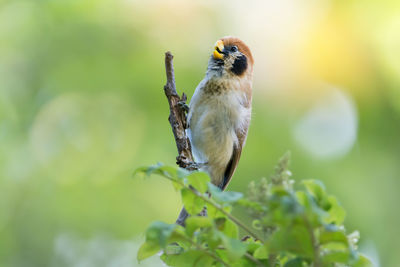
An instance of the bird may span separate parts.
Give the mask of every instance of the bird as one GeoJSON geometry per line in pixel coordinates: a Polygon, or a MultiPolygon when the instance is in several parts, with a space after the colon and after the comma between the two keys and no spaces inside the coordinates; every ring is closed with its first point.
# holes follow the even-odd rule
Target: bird
{"type": "MultiPolygon", "coordinates": [[[[247,137],[251,116],[253,70],[254,60],[250,49],[243,41],[236,37],[226,36],[216,42],[208,63],[207,71],[204,78],[197,86],[189,104],[189,111],[187,117],[188,127],[186,131],[190,141],[194,158],[201,170],[208,173],[213,184],[224,190],[229,183],[237,167],[247,137]]],[[[189,215],[183,207],[176,224],[184,225],[186,219],[189,215]]]]}

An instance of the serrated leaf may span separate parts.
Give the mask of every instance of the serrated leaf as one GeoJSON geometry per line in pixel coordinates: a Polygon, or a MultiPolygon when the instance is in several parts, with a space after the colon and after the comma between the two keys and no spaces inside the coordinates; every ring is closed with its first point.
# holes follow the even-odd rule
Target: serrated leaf
{"type": "Polygon", "coordinates": [[[221,189],[211,183],[208,183],[208,187],[209,191],[211,194],[212,198],[221,203],[233,203],[237,201],[243,197],[243,194],[239,192],[227,191],[221,191],[221,189]]]}
{"type": "Polygon", "coordinates": [[[189,184],[193,186],[195,189],[201,193],[205,193],[206,192],[208,188],[208,184],[210,181],[210,177],[204,172],[194,172],[187,176],[187,177],[189,184]]]}
{"type": "Polygon", "coordinates": [[[205,202],[188,189],[186,188],[182,188],[181,193],[182,200],[185,208],[187,212],[191,215],[196,215],[200,213],[204,207],[205,206],[205,202]]]}
{"type": "Polygon", "coordinates": [[[161,250],[161,248],[158,243],[154,242],[146,242],[142,244],[138,251],[137,256],[137,260],[140,261],[141,261],[155,254],[159,251],[161,250]]]}

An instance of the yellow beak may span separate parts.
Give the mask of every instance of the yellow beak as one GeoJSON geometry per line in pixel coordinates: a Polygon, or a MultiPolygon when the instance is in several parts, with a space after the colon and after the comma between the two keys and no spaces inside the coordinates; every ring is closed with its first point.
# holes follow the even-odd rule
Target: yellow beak
{"type": "Polygon", "coordinates": [[[216,59],[223,59],[224,56],[222,52],[224,48],[224,45],[222,40],[218,40],[215,45],[215,47],[213,53],[213,57],[216,59]]]}

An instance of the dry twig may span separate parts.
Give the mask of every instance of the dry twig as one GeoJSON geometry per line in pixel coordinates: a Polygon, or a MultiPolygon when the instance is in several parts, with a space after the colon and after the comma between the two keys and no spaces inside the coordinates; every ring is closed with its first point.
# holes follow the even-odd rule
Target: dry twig
{"type": "Polygon", "coordinates": [[[178,152],[178,155],[176,159],[179,166],[190,171],[197,170],[197,168],[194,163],[191,147],[190,141],[186,133],[185,129],[187,128],[186,111],[184,107],[186,106],[187,96],[183,93],[181,98],[177,93],[174,74],[173,61],[173,55],[169,51],[165,53],[165,66],[166,70],[167,82],[164,87],[164,91],[169,103],[170,111],[169,120],[174,136],[178,152]]]}

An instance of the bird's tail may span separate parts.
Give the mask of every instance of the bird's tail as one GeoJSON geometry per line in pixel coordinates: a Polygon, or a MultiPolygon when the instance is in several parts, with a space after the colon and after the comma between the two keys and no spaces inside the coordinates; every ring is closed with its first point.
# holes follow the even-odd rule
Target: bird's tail
{"type": "Polygon", "coordinates": [[[184,227],[185,226],[185,222],[187,218],[188,216],[189,218],[189,215],[185,208],[183,207],[176,221],[176,224],[180,225],[184,227]]]}

